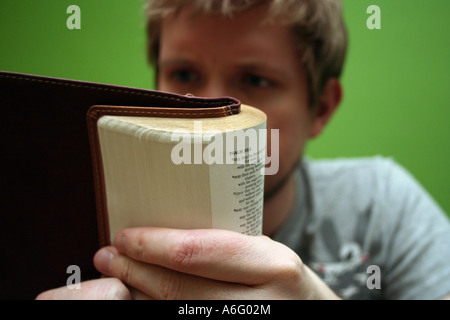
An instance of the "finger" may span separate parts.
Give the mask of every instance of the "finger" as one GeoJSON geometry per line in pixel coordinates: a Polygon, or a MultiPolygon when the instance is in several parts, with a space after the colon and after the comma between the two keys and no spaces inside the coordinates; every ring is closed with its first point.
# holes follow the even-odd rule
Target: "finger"
{"type": "Polygon", "coordinates": [[[140,299],[161,299],[165,300],[169,299],[187,299],[191,300],[212,299],[247,299],[251,296],[255,297],[254,294],[259,290],[247,286],[231,283],[222,282],[186,274],[159,266],[139,262],[118,253],[116,249],[111,247],[101,249],[95,256],[94,261],[96,266],[102,273],[119,278],[130,286],[136,288],[132,294],[133,298],[140,299]]]}
{"type": "Polygon", "coordinates": [[[131,296],[132,300],[156,300],[143,292],[134,288],[130,287],[129,289],[131,296]]]}
{"type": "Polygon", "coordinates": [[[230,282],[237,282],[247,285],[257,285],[273,279],[273,270],[279,270],[280,272],[298,270],[301,264],[300,259],[288,248],[265,237],[249,236],[230,231],[210,229],[204,230],[187,230],[156,228],[130,228],[122,231],[117,235],[114,244],[119,252],[135,260],[165,267],[174,270],[216,280],[230,282]]]}
{"type": "Polygon", "coordinates": [[[46,291],[40,294],[36,298],[36,300],[127,300],[131,299],[130,292],[120,280],[113,278],[103,278],[101,279],[91,280],[80,283],[80,289],[70,289],[66,286],[46,291]]]}

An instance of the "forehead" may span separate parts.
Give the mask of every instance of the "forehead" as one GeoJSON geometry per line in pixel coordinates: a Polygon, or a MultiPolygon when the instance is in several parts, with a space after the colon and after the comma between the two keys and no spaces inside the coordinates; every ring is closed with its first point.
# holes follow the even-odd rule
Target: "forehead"
{"type": "Polygon", "coordinates": [[[221,59],[247,59],[262,58],[275,60],[274,62],[289,58],[298,59],[289,27],[273,20],[267,22],[268,5],[258,5],[248,10],[237,13],[230,17],[214,13],[195,13],[191,7],[184,8],[177,14],[170,15],[163,20],[161,36],[160,58],[170,58],[174,56],[186,56],[190,54],[204,56],[208,58],[217,57],[221,59]]]}

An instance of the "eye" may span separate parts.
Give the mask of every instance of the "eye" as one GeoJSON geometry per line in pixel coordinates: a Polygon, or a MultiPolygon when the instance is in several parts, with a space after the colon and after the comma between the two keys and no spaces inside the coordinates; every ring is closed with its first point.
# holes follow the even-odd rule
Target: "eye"
{"type": "Polygon", "coordinates": [[[264,88],[269,86],[273,83],[270,80],[264,77],[258,75],[252,74],[248,74],[243,77],[243,82],[245,85],[257,88],[264,88]]]}
{"type": "Polygon", "coordinates": [[[171,74],[171,78],[176,81],[180,83],[188,83],[196,81],[199,77],[197,73],[193,71],[185,69],[180,69],[182,70],[177,70],[172,72],[171,74]]]}

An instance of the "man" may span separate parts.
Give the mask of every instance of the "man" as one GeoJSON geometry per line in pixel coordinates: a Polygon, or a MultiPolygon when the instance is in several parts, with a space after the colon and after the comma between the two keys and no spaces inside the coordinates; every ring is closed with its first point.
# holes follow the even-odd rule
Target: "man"
{"type": "Polygon", "coordinates": [[[161,0],[148,2],[149,32],[149,52],[157,73],[157,89],[199,96],[233,96],[264,111],[268,117],[268,128],[279,129],[280,139],[279,151],[280,165],[277,175],[266,176],[263,233],[267,236],[253,237],[222,230],[180,230],[156,228],[128,229],[118,233],[113,246],[100,250],[93,259],[97,269],[109,278],[85,282],[76,294],[64,288],[44,292],[37,298],[130,298],[130,293],[123,283],[130,287],[133,298],[170,299],[336,299],[344,298],[427,299],[441,298],[450,292],[450,225],[444,214],[408,173],[390,160],[381,158],[326,161],[310,161],[301,157],[308,140],[320,134],[340,103],[342,91],[339,79],[345,58],[346,37],[339,0],[227,1],[204,0],[190,1],[161,0]]]}

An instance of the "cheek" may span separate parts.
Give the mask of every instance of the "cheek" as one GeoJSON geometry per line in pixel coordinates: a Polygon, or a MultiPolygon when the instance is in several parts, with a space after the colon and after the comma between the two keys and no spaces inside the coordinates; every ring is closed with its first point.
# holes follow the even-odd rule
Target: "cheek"
{"type": "Polygon", "coordinates": [[[271,150],[276,148],[270,144],[270,133],[271,129],[279,129],[279,150],[280,168],[287,166],[292,166],[293,162],[297,161],[308,139],[311,126],[310,122],[308,121],[307,114],[303,114],[299,112],[291,112],[287,114],[268,114],[268,127],[269,131],[268,142],[268,147],[270,152],[277,152],[277,150],[271,150]]]}
{"type": "MultiPolygon", "coordinates": [[[[284,179],[289,174],[300,158],[307,140],[307,123],[292,117],[286,117],[282,118],[272,117],[268,116],[268,121],[267,154],[273,161],[274,157],[278,157],[278,172],[274,175],[265,175],[265,192],[269,193],[281,183],[284,179]],[[279,141],[278,146],[271,143],[271,129],[279,129],[279,141]]],[[[273,162],[268,165],[271,166],[273,162]]]]}

